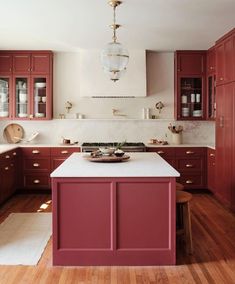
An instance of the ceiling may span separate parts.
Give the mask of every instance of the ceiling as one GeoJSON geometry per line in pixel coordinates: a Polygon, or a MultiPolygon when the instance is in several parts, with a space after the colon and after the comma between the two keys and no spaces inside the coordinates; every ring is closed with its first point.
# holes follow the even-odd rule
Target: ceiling
{"type": "MultiPolygon", "coordinates": [[[[0,26],[0,49],[48,49],[56,51],[75,51],[80,48],[87,49],[100,49],[111,40],[111,31],[108,25],[112,23],[112,10],[105,0],[20,0],[0,0],[1,9],[0,26]]],[[[117,8],[117,22],[122,25],[117,34],[119,41],[129,49],[143,49],[163,51],[171,51],[179,49],[207,49],[214,44],[215,40],[230,30],[235,26],[235,0],[124,0],[122,5],[117,8]]]]}

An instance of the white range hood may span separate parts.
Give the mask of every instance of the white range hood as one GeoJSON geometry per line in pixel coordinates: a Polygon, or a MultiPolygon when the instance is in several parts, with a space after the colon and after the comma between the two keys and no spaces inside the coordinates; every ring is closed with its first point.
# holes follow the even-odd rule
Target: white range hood
{"type": "Polygon", "coordinates": [[[101,65],[100,56],[100,50],[85,50],[80,52],[80,96],[85,97],[129,97],[146,97],[146,50],[129,50],[130,57],[126,72],[122,76],[119,81],[115,82],[111,81],[108,76],[103,70],[101,65]]]}

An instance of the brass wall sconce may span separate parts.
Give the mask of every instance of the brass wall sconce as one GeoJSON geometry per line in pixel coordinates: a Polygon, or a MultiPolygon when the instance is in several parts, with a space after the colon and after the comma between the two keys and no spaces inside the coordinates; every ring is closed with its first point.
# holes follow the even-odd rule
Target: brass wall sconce
{"type": "Polygon", "coordinates": [[[157,109],[158,109],[160,115],[162,109],[164,106],[164,104],[160,101],[158,102],[157,102],[155,106],[156,108],[157,109]]]}

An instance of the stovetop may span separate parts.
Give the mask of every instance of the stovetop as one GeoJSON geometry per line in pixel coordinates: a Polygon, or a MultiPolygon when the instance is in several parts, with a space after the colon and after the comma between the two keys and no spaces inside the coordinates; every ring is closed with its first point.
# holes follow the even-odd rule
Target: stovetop
{"type": "MultiPolygon", "coordinates": [[[[119,142],[96,142],[92,143],[92,142],[87,143],[89,142],[85,142],[80,146],[85,147],[115,147],[119,146],[117,145],[122,143],[119,142]]],[[[145,144],[141,142],[125,142],[123,145],[123,147],[145,147],[145,144]]]]}

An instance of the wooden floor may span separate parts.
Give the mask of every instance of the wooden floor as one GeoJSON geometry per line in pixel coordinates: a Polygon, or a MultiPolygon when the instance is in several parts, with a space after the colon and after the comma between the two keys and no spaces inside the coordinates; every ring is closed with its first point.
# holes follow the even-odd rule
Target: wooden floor
{"type": "MultiPolygon", "coordinates": [[[[18,284],[22,283],[27,284],[35,284],[40,283],[44,284],[63,283],[88,283],[92,284],[99,283],[118,283],[122,284],[129,283],[171,283],[178,284],[190,283],[229,284],[235,283],[235,215],[225,209],[209,194],[194,194],[192,204],[192,220],[193,234],[194,254],[190,256],[185,255],[184,250],[178,246],[177,255],[177,265],[172,267],[168,266],[160,267],[156,266],[146,267],[52,267],[52,244],[50,240],[38,265],[36,266],[0,266],[0,284],[18,284]]],[[[0,223],[12,212],[47,212],[51,210],[51,199],[50,195],[16,195],[3,206],[0,209],[0,223]]]]}

